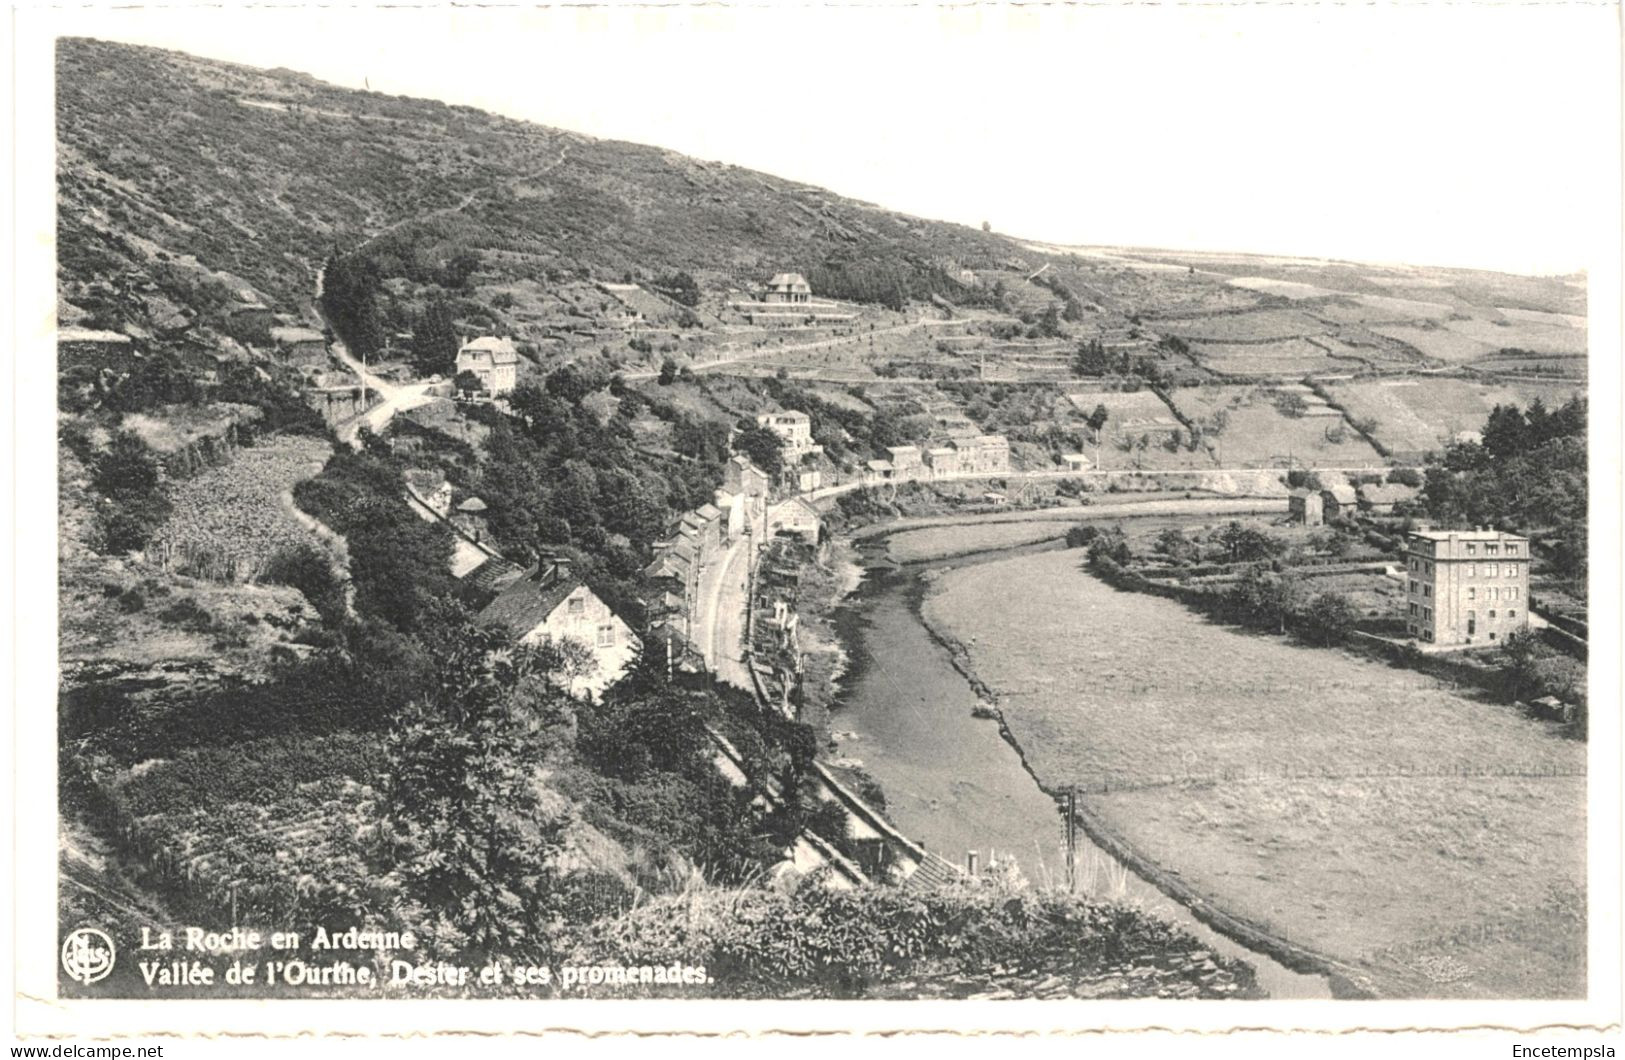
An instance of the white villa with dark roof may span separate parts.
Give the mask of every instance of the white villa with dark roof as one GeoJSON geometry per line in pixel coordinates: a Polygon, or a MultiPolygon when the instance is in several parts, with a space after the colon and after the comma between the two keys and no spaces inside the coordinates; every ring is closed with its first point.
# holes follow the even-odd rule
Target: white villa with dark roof
{"type": "Polygon", "coordinates": [[[762,301],[772,303],[802,304],[811,302],[811,289],[805,278],[800,273],[778,273],[769,280],[765,291],[762,296],[762,301]]]}
{"type": "Polygon", "coordinates": [[[511,392],[516,385],[519,357],[511,339],[483,335],[463,345],[457,354],[456,369],[458,373],[466,371],[478,376],[485,390],[494,396],[511,392]]]}
{"type": "Polygon", "coordinates": [[[545,559],[506,586],[479,614],[480,623],[506,627],[522,644],[537,645],[573,640],[589,649],[597,665],[593,673],[573,677],[568,686],[572,694],[589,694],[595,699],[624,675],[636,656],[641,643],[629,626],[582,581],[573,575],[566,559],[545,559]]]}

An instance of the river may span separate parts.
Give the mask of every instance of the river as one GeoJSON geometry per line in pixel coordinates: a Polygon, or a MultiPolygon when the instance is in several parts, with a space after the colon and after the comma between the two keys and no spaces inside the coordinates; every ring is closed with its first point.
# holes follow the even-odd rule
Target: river
{"type": "MultiPolygon", "coordinates": [[[[969,852],[976,851],[980,866],[1013,860],[1033,886],[1065,886],[1064,819],[1057,804],[1039,786],[993,720],[972,715],[979,699],[944,647],[936,641],[919,617],[918,604],[934,571],[1057,547],[1050,543],[980,556],[897,567],[884,558],[884,551],[865,550],[863,579],[834,616],[849,662],[829,723],[844,756],[859,763],[883,788],[889,817],[903,832],[950,861],[964,866],[969,852]]],[[[1181,926],[1218,953],[1247,960],[1257,970],[1259,983],[1274,998],[1330,998],[1331,992],[1325,977],[1299,973],[1222,935],[1196,919],[1188,909],[1121,865],[1078,831],[1078,890],[1098,897],[1131,902],[1181,926]]]]}

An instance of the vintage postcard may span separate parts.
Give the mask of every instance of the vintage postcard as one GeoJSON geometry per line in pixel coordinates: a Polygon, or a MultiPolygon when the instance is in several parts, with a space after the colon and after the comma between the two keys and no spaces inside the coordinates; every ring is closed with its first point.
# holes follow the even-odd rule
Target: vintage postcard
{"type": "Polygon", "coordinates": [[[1530,1044],[1614,1049],[1620,1014],[1619,10],[1606,5],[1059,5],[94,8],[16,10],[16,565],[16,1034],[73,1040],[231,1034],[1079,1032],[1498,1028],[1530,1044]]]}

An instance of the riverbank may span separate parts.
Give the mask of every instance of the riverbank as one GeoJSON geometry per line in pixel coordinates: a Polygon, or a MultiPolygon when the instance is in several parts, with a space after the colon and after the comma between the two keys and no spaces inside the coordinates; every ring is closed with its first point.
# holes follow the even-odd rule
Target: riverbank
{"type": "MultiPolygon", "coordinates": [[[[845,558],[863,560],[862,580],[832,615],[846,654],[831,713],[823,716],[832,752],[878,784],[892,823],[933,851],[962,865],[969,850],[977,853],[982,868],[994,863],[1039,888],[1063,887],[1067,878],[1064,831],[1055,801],[1022,762],[1014,745],[980,714],[983,700],[918,617],[925,581],[953,568],[944,563],[903,566],[892,563],[884,543],[872,540],[845,558]]],[[[1085,839],[1077,852],[1077,886],[1080,894],[1139,906],[1197,936],[1210,950],[1252,963],[1270,997],[1325,998],[1334,994],[1321,974],[1301,974],[1269,958],[1264,951],[1238,944],[1085,839]]],[[[1055,546],[1041,543],[1017,550],[1016,554],[1039,554],[1055,546]]],[[[956,557],[953,566],[979,561],[956,557]]]]}
{"type": "Polygon", "coordinates": [[[923,618],[981,695],[995,704],[1006,736],[1038,783],[1053,794],[1078,787],[1083,825],[1093,839],[1212,925],[1290,966],[1326,970],[1344,996],[1565,997],[1584,991],[1584,749],[1502,709],[1456,696],[1428,678],[1351,657],[1219,628],[1166,601],[1116,592],[1084,572],[1077,552],[1048,552],[962,567],[940,577],[920,605],[923,618]]]}

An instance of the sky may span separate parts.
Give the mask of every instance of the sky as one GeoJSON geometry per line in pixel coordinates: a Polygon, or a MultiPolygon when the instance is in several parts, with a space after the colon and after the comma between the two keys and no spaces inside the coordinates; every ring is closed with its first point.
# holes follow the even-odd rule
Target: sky
{"type": "Polygon", "coordinates": [[[551,9],[157,8],[43,12],[51,30],[161,46],[262,67],[288,67],[340,85],[461,103],[595,136],[641,142],[765,171],[899,210],[1051,243],[1205,249],[1542,272],[1584,269],[1610,240],[1598,240],[1599,206],[1619,172],[1617,8],[1583,2],[1546,4],[1094,5],[564,7],[551,9]]]}

